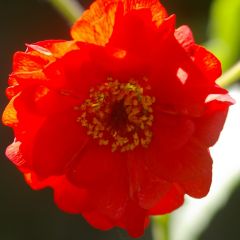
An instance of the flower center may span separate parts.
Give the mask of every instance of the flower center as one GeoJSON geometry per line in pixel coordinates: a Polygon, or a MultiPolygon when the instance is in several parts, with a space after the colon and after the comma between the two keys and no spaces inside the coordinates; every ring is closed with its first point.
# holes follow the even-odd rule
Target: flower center
{"type": "Polygon", "coordinates": [[[90,89],[89,98],[85,100],[83,104],[78,108],[81,112],[77,120],[81,125],[87,129],[87,134],[97,140],[99,145],[110,145],[112,152],[119,150],[120,152],[124,152],[132,150],[139,146],[146,147],[150,144],[152,137],[152,132],[151,127],[154,119],[152,105],[155,101],[155,98],[144,94],[144,89],[137,82],[133,80],[124,83],[109,78],[107,82],[94,88],[90,89]]]}

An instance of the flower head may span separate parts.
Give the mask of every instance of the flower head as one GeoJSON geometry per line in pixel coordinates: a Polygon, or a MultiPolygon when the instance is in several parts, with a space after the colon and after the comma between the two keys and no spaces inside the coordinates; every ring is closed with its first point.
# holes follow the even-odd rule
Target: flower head
{"type": "Polygon", "coordinates": [[[68,212],[82,214],[89,223],[100,229],[109,229],[116,226],[126,229],[132,237],[141,235],[148,223],[149,215],[169,213],[183,204],[185,194],[198,198],[204,197],[210,189],[212,160],[208,149],[216,142],[223,127],[229,106],[232,102],[226,91],[218,86],[215,81],[221,74],[220,63],[212,54],[194,42],[190,29],[185,25],[175,30],[175,15],[168,16],[162,5],[156,0],[96,0],[74,25],[71,30],[73,41],[45,41],[27,45],[27,52],[18,52],[14,54],[13,72],[10,76],[7,92],[10,101],[3,114],[3,122],[14,129],[15,139],[5,153],[24,175],[27,182],[35,189],[49,186],[53,188],[55,201],[60,208],[68,212]]]}

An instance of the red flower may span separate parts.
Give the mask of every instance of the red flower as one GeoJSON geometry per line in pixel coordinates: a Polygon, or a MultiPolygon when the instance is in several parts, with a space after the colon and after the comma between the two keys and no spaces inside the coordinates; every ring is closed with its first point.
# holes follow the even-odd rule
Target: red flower
{"type": "Polygon", "coordinates": [[[82,214],[89,223],[100,229],[109,229],[116,226],[126,229],[133,237],[141,235],[147,225],[149,216],[168,213],[182,205],[184,193],[199,199],[208,193],[211,182],[211,172],[212,162],[208,148],[216,142],[221,131],[227,114],[228,108],[232,101],[225,90],[216,85],[215,81],[221,74],[220,63],[214,56],[202,47],[195,44],[190,30],[186,25],[175,30],[175,16],[168,17],[166,11],[157,0],[121,0],[117,1],[97,0],[74,25],[71,32],[74,41],[45,41],[29,45],[26,52],[17,52],[14,57],[13,72],[10,76],[7,92],[10,101],[3,115],[3,122],[14,129],[15,141],[7,148],[7,156],[24,174],[27,182],[36,189],[48,186],[53,187],[55,202],[60,208],[68,212],[82,214]]]}

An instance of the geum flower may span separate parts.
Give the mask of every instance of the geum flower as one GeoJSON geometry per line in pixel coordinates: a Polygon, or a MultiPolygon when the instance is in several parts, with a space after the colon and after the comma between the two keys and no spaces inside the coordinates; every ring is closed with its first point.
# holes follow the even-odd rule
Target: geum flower
{"type": "Polygon", "coordinates": [[[187,26],[182,26],[175,30],[175,15],[168,16],[162,5],[156,0],[126,0],[112,1],[96,0],[74,25],[71,30],[73,41],[45,41],[27,45],[27,52],[17,52],[14,57],[13,72],[10,76],[7,92],[10,101],[3,115],[3,122],[14,129],[15,140],[7,149],[6,154],[25,176],[27,182],[34,189],[50,186],[54,191],[54,198],[57,205],[66,212],[82,214],[89,223],[98,228],[105,230],[116,226],[126,229],[130,235],[136,237],[142,234],[148,223],[149,216],[168,213],[179,207],[184,202],[184,193],[196,198],[204,197],[208,193],[211,183],[212,160],[208,149],[216,142],[223,127],[229,106],[233,101],[224,89],[220,88],[214,81],[221,75],[221,65],[214,56],[202,47],[194,43],[191,31],[187,26]]]}

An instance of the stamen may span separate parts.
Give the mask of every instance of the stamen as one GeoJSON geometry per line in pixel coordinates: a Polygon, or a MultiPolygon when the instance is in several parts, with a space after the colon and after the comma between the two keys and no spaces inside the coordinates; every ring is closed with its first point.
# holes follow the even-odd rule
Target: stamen
{"type": "MultiPolygon", "coordinates": [[[[142,87],[133,79],[126,83],[117,80],[110,77],[104,84],[100,85],[95,88],[91,88],[89,94],[89,98],[81,105],[74,108],[76,110],[80,110],[80,116],[76,119],[81,125],[87,129],[87,134],[97,141],[99,145],[104,146],[110,145],[112,152],[118,151],[123,152],[130,151],[139,146],[147,148],[151,142],[153,133],[151,129],[154,119],[152,105],[155,101],[155,98],[144,94],[145,88],[142,87]]],[[[146,78],[143,79],[147,82],[146,78]]]]}

